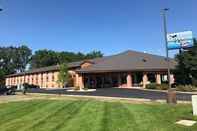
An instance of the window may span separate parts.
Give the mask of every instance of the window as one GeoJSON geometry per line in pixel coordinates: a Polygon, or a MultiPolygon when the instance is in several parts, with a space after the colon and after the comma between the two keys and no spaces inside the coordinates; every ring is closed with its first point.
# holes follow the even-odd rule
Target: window
{"type": "Polygon", "coordinates": [[[36,84],[38,84],[38,78],[36,76],[36,84]]]}
{"type": "Polygon", "coordinates": [[[121,77],[121,83],[123,84],[127,83],[127,77],[124,73],[121,77]]]}
{"type": "Polygon", "coordinates": [[[52,81],[54,81],[55,77],[54,79],[54,74],[52,74],[52,81]]]}
{"type": "Polygon", "coordinates": [[[43,74],[41,74],[41,82],[43,82],[43,74]]]}
{"type": "Polygon", "coordinates": [[[48,74],[46,74],[46,82],[48,82],[48,74]]]}

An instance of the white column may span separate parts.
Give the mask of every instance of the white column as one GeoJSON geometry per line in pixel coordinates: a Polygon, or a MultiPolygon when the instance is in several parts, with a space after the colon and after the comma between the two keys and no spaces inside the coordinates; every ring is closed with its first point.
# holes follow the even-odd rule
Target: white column
{"type": "Polygon", "coordinates": [[[170,74],[170,83],[173,84],[175,82],[174,77],[174,75],[172,74],[170,74]]]}
{"type": "Polygon", "coordinates": [[[130,73],[128,73],[127,78],[127,87],[132,87],[132,77],[130,73]]]}
{"type": "Polygon", "coordinates": [[[143,76],[143,88],[145,88],[148,80],[148,77],[146,73],[144,73],[143,76]]]}
{"type": "Polygon", "coordinates": [[[156,82],[157,84],[161,84],[161,75],[160,74],[156,74],[156,82]]]}

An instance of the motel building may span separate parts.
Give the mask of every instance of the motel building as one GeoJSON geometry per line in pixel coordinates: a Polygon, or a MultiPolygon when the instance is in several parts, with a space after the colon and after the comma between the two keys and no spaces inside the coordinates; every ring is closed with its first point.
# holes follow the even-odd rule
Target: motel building
{"type": "MultiPolygon", "coordinates": [[[[68,66],[69,70],[68,72],[70,75],[69,86],[79,87],[81,89],[85,87],[88,88],[105,88],[110,87],[129,88],[138,87],[145,88],[146,85],[150,83],[155,83],[159,84],[167,82],[167,61],[165,57],[161,56],[155,55],[139,52],[129,50],[116,55],[101,57],[103,58],[98,58],[76,62],[69,63],[68,66]]],[[[20,73],[8,75],[6,78],[6,85],[9,86],[15,85],[16,86],[25,83],[37,85],[41,88],[60,88],[64,87],[58,83],[59,65],[52,66],[36,69],[35,69],[20,73]]],[[[170,69],[172,70],[176,67],[176,62],[171,59],[170,62],[170,69]]],[[[170,80],[172,84],[174,81],[173,74],[171,74],[170,80]]]]}

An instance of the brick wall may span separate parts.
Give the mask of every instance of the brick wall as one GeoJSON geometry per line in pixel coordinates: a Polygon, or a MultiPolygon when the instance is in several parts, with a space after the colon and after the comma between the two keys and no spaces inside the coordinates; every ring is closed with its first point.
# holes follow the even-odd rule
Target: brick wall
{"type": "Polygon", "coordinates": [[[57,83],[58,79],[58,76],[59,72],[57,71],[52,71],[50,72],[44,72],[32,74],[26,74],[26,75],[10,77],[6,78],[6,83],[7,87],[9,85],[13,85],[17,86],[16,85],[25,83],[37,85],[42,88],[46,88],[63,87],[57,83]]]}

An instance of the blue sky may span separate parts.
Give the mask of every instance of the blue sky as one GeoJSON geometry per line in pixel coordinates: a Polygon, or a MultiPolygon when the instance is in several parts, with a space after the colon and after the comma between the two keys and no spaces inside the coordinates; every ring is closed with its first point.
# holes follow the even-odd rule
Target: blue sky
{"type": "MultiPolygon", "coordinates": [[[[114,54],[123,51],[130,49],[132,50],[143,51],[154,54],[165,55],[165,49],[163,37],[162,20],[159,10],[165,7],[171,8],[168,14],[168,32],[176,32],[188,30],[192,30],[195,37],[196,36],[197,30],[197,1],[195,0],[0,0],[0,6],[5,10],[0,13],[0,45],[3,46],[26,44],[35,51],[39,49],[50,49],[58,51],[65,51],[84,52],[86,53],[93,50],[100,50],[106,55],[114,54]]],[[[171,52],[171,57],[173,53],[171,52]]]]}

